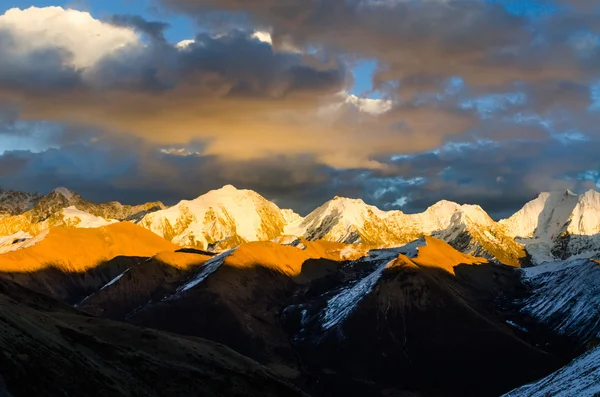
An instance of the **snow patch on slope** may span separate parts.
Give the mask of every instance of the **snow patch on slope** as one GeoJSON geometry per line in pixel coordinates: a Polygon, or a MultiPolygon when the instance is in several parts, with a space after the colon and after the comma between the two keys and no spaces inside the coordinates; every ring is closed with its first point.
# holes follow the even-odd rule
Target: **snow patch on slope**
{"type": "Polygon", "coordinates": [[[321,326],[323,330],[328,330],[334,327],[344,320],[354,309],[361,299],[367,295],[372,289],[380,278],[381,274],[386,267],[388,263],[381,265],[374,271],[370,274],[353,285],[344,289],[339,293],[328,300],[322,320],[321,326]]]}
{"type": "Polygon", "coordinates": [[[229,250],[208,260],[199,270],[193,278],[177,289],[176,295],[180,294],[194,287],[203,281],[209,276],[217,270],[224,262],[225,258],[232,254],[236,250],[229,250]]]}
{"type": "Polygon", "coordinates": [[[0,254],[6,253],[30,247],[40,242],[47,236],[49,231],[47,229],[34,237],[29,234],[21,231],[10,236],[4,236],[0,237],[0,254]]]}
{"type": "Polygon", "coordinates": [[[576,338],[580,344],[585,344],[595,338],[600,338],[600,263],[585,258],[566,262],[554,262],[522,270],[526,282],[532,289],[531,295],[525,300],[522,312],[527,313],[542,323],[546,324],[560,334],[576,338]]]}
{"type": "Polygon", "coordinates": [[[584,354],[556,372],[537,382],[514,390],[502,397],[540,397],[544,396],[561,397],[594,397],[600,395],[600,348],[597,348],[584,354]]]}
{"type": "Polygon", "coordinates": [[[116,220],[108,220],[98,216],[93,215],[78,209],[74,206],[71,206],[66,208],[62,211],[65,221],[70,221],[74,222],[76,227],[81,228],[95,228],[102,227],[119,222],[116,220]]]}

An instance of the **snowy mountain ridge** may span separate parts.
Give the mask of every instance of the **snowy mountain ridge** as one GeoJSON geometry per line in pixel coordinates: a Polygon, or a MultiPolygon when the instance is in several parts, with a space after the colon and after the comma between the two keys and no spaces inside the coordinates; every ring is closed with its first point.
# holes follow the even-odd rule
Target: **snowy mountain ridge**
{"type": "Polygon", "coordinates": [[[94,228],[101,227],[124,220],[134,220],[147,213],[165,207],[162,203],[157,202],[133,206],[126,205],[116,202],[98,204],[87,201],[74,192],[64,187],[58,187],[45,196],[34,194],[10,191],[0,191],[0,252],[7,252],[26,247],[42,240],[49,229],[57,227],[78,228],[94,228]],[[6,211],[2,212],[3,207],[6,211]]]}
{"type": "Polygon", "coordinates": [[[591,190],[580,195],[568,191],[542,193],[509,218],[496,222],[479,205],[459,204],[445,200],[439,201],[421,213],[408,214],[398,210],[384,211],[359,199],[335,197],[304,217],[288,209],[282,209],[256,192],[227,185],[191,200],[183,200],[169,209],[160,203],[149,203],[138,206],[126,206],[116,202],[96,204],[87,201],[66,188],[58,188],[46,196],[14,192],[0,191],[0,208],[12,208],[0,215],[0,236],[10,236],[23,232],[33,236],[49,228],[58,226],[77,227],[96,227],[117,221],[130,220],[179,245],[220,251],[235,247],[243,242],[262,240],[266,241],[286,235],[339,242],[361,244],[372,248],[401,246],[424,236],[436,236],[462,252],[516,266],[525,263],[530,259],[535,264],[573,258],[586,258],[600,253],[600,193],[591,190]]]}

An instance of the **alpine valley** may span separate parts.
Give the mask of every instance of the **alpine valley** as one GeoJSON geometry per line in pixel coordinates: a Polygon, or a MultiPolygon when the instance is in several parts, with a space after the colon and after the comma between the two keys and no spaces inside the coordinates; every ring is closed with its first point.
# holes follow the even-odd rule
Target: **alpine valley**
{"type": "Polygon", "coordinates": [[[569,191],[542,193],[507,219],[495,221],[478,205],[440,201],[418,214],[381,210],[358,199],[335,197],[305,216],[283,209],[255,192],[227,186],[169,207],[157,201],[133,206],[114,203],[93,204],[67,188],[58,188],[46,195],[0,190],[0,397],[29,396],[391,396],[414,397],[469,396],[600,396],[600,193],[591,190],[579,195],[569,191]]]}

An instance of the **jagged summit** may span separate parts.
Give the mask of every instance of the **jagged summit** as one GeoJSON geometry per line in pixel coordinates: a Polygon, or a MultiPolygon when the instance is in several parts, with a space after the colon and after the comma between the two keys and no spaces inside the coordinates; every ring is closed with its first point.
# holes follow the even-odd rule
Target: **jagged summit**
{"type": "Polygon", "coordinates": [[[53,193],[61,195],[65,198],[65,199],[70,200],[77,196],[73,191],[67,188],[63,187],[59,187],[55,189],[50,193],[53,193]]]}

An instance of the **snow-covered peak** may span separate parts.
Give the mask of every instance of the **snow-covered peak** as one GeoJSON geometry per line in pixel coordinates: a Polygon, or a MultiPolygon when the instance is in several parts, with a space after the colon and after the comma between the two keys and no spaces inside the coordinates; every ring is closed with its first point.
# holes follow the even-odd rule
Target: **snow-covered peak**
{"type": "Polygon", "coordinates": [[[472,223],[480,225],[489,225],[495,223],[488,214],[478,205],[461,205],[457,211],[458,214],[459,212],[465,221],[465,222],[472,223]]]}
{"type": "Polygon", "coordinates": [[[360,199],[353,199],[336,196],[303,218],[287,226],[285,230],[286,234],[302,236],[310,240],[322,239],[350,243],[364,242],[387,244],[393,231],[388,229],[387,224],[391,223],[395,225],[395,220],[390,218],[391,213],[401,213],[397,211],[385,212],[374,206],[369,205],[360,199]]]}
{"type": "Polygon", "coordinates": [[[281,211],[287,224],[291,224],[301,222],[303,218],[301,218],[303,217],[290,209],[282,209],[281,211]]]}
{"type": "Polygon", "coordinates": [[[54,189],[52,193],[55,193],[61,195],[66,199],[70,201],[70,200],[74,198],[75,196],[74,192],[64,187],[59,187],[55,189],[54,189]]]}
{"type": "Polygon", "coordinates": [[[245,241],[270,240],[282,234],[289,218],[294,218],[293,213],[283,211],[275,204],[269,201],[254,191],[237,189],[231,185],[227,185],[220,189],[213,190],[193,200],[185,200],[170,208],[146,215],[140,222],[141,225],[178,244],[187,246],[192,245],[206,249],[212,244],[227,240],[229,245],[235,245],[245,241]]]}
{"type": "Polygon", "coordinates": [[[581,195],[577,195],[568,190],[564,192],[548,192],[542,193],[535,199],[526,204],[523,208],[511,217],[500,222],[506,229],[508,234],[514,237],[532,238],[547,241],[560,237],[565,231],[571,234],[588,236],[600,232],[600,194],[594,190],[589,190],[581,195]]]}
{"type": "Polygon", "coordinates": [[[364,217],[366,215],[374,214],[381,217],[385,216],[385,212],[374,206],[366,204],[362,199],[354,199],[336,196],[326,204],[329,211],[338,211],[342,213],[345,219],[356,221],[360,222],[364,217]]]}
{"type": "Polygon", "coordinates": [[[329,233],[333,232],[336,236],[333,240],[340,240],[341,235],[346,235],[364,227],[365,223],[385,217],[386,213],[374,206],[368,205],[361,199],[353,199],[336,196],[312,212],[304,218],[290,225],[286,229],[286,234],[299,235],[303,235],[312,239],[318,239],[323,238],[329,233]]]}
{"type": "Polygon", "coordinates": [[[564,232],[571,215],[580,197],[569,191],[556,191],[554,192],[544,192],[539,194],[537,198],[529,202],[520,210],[511,217],[499,222],[505,227],[507,234],[513,237],[532,238],[548,240],[558,237],[564,232]]]}
{"type": "Polygon", "coordinates": [[[233,191],[237,191],[238,189],[234,186],[230,184],[226,184],[228,185],[225,185],[221,188],[216,190],[218,191],[229,192],[233,191]]]}
{"type": "Polygon", "coordinates": [[[600,232],[600,194],[594,190],[588,190],[588,191],[579,196],[578,195],[577,203],[572,212],[567,230],[570,234],[590,236],[600,232]]]}
{"type": "Polygon", "coordinates": [[[592,189],[578,196],[569,190],[563,191],[541,193],[537,198],[527,203],[524,207],[511,217],[499,222],[509,236],[519,238],[520,242],[524,244],[534,263],[538,264],[548,261],[573,257],[589,257],[600,251],[600,194],[592,189]]]}

